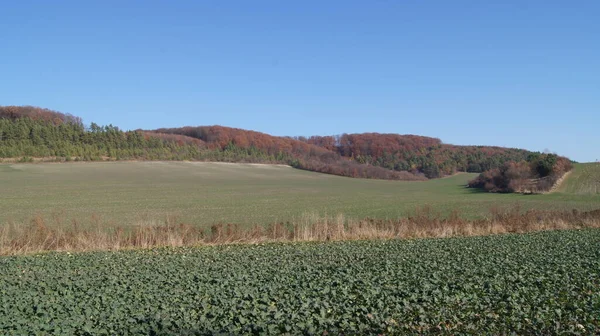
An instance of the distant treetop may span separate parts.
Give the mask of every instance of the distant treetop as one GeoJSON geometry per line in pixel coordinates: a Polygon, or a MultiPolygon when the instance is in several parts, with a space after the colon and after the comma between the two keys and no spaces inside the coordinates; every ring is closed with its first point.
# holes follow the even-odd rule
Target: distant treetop
{"type": "Polygon", "coordinates": [[[54,111],[49,109],[31,106],[0,106],[0,118],[15,119],[26,117],[36,120],[40,120],[52,123],[52,124],[57,125],[68,123],[83,125],[81,117],[79,117],[54,111]]]}

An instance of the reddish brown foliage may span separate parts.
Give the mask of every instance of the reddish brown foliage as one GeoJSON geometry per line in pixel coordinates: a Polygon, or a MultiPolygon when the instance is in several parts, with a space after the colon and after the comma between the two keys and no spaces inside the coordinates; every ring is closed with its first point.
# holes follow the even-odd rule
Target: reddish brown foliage
{"type": "Polygon", "coordinates": [[[428,179],[422,174],[415,174],[405,171],[395,171],[376,166],[358,163],[353,161],[340,158],[334,161],[324,161],[316,159],[301,161],[296,167],[301,169],[335,175],[357,178],[369,178],[391,180],[416,181],[423,181],[428,179]]]}
{"type": "Polygon", "coordinates": [[[179,134],[204,140],[209,148],[225,149],[230,144],[243,148],[253,147],[260,150],[269,155],[278,156],[284,156],[293,161],[285,162],[297,168],[336,175],[352,177],[403,180],[425,180],[425,176],[404,172],[399,172],[375,166],[362,164],[343,157],[328,148],[335,148],[337,140],[333,137],[312,137],[306,141],[302,141],[288,137],[277,137],[258,132],[219,126],[208,126],[204,127],[187,127],[171,129],[159,129],[155,131],[165,134],[179,134]]]}
{"type": "Polygon", "coordinates": [[[198,146],[202,148],[206,147],[206,143],[199,139],[187,136],[175,134],[162,133],[154,132],[141,131],[145,139],[148,139],[152,137],[171,142],[174,142],[181,146],[185,144],[189,145],[193,144],[198,146]]]}
{"type": "Polygon", "coordinates": [[[520,162],[509,162],[498,168],[492,169],[485,172],[475,179],[469,182],[469,187],[476,188],[480,188],[490,192],[544,192],[549,191],[560,178],[564,174],[572,169],[572,163],[567,158],[543,154],[535,157],[531,162],[522,161],[520,162]],[[546,172],[541,176],[540,171],[546,172]]]}
{"type": "Polygon", "coordinates": [[[371,133],[363,133],[361,134],[343,134],[339,139],[339,151],[343,156],[352,157],[362,155],[368,155],[377,158],[383,156],[385,152],[389,153],[404,152],[416,152],[422,149],[441,145],[441,140],[434,138],[412,135],[387,134],[371,133]]]}
{"type": "Polygon", "coordinates": [[[388,169],[402,171],[419,171],[430,177],[439,177],[452,174],[458,171],[481,172],[492,168],[496,168],[506,161],[517,161],[524,160],[530,152],[523,150],[498,147],[478,146],[459,146],[443,144],[438,138],[410,135],[367,133],[362,134],[345,134],[335,137],[322,137],[298,138],[301,140],[336,152],[341,155],[363,163],[384,167],[388,169]]]}
{"type": "MultiPolygon", "coordinates": [[[[456,146],[444,144],[437,138],[409,135],[369,133],[357,134],[344,134],[340,136],[314,136],[307,138],[278,137],[258,132],[218,126],[176,128],[142,132],[146,139],[156,138],[181,145],[192,145],[225,153],[228,160],[257,160],[257,162],[275,162],[286,163],[298,168],[344,176],[387,179],[413,179],[434,178],[452,174],[458,171],[481,172],[501,167],[505,163],[511,161],[519,162],[527,159],[530,152],[524,150],[496,147],[474,146],[456,146]]],[[[82,125],[79,118],[53,111],[29,106],[21,107],[8,106],[0,108],[0,118],[15,119],[25,117],[46,121],[55,125],[70,123],[82,125]]],[[[537,166],[539,175],[544,175],[551,165],[547,163],[537,166]]],[[[119,130],[111,126],[103,131],[118,132],[119,130]]],[[[98,127],[92,123],[92,133],[97,133],[98,127]]],[[[511,187],[518,188],[520,182],[515,180],[511,187]]],[[[556,171],[564,171],[567,167],[557,167],[556,171]]],[[[509,188],[503,185],[500,189],[509,188]]],[[[92,137],[90,141],[98,141],[92,137]]]]}
{"type": "Polygon", "coordinates": [[[533,176],[529,163],[522,161],[524,162],[508,162],[501,167],[490,170],[483,173],[477,178],[469,182],[469,186],[475,188],[481,188],[491,192],[515,192],[520,191],[527,186],[533,176]]]}
{"type": "Polygon", "coordinates": [[[202,126],[200,127],[187,127],[167,129],[159,129],[153,132],[169,134],[178,134],[196,138],[205,141],[210,148],[217,148],[224,149],[230,144],[243,148],[254,147],[261,150],[270,155],[276,155],[280,153],[288,153],[298,157],[307,154],[311,156],[332,154],[326,149],[290,138],[273,136],[263,133],[241,129],[218,126],[202,126]]]}
{"type": "Polygon", "coordinates": [[[82,121],[81,118],[51,110],[32,106],[0,106],[0,118],[16,119],[26,117],[36,120],[41,120],[52,123],[55,125],[59,125],[65,123],[72,123],[82,125],[82,121]]]}
{"type": "Polygon", "coordinates": [[[331,151],[337,151],[337,147],[338,141],[335,136],[312,136],[304,141],[307,142],[307,143],[321,147],[331,151]]]}

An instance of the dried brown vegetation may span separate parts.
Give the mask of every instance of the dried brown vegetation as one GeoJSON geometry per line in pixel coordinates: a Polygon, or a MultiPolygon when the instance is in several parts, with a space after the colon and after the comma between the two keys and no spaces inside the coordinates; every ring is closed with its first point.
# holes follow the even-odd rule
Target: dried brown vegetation
{"type": "Polygon", "coordinates": [[[93,221],[93,225],[83,227],[75,220],[68,224],[64,223],[64,214],[54,214],[47,218],[36,216],[27,224],[10,223],[0,227],[0,254],[7,255],[34,253],[45,251],[73,251],[112,250],[140,248],[190,246],[210,244],[253,243],[276,241],[287,242],[376,239],[400,239],[461,236],[475,236],[508,233],[519,233],[549,230],[593,228],[600,228],[600,210],[588,212],[553,212],[531,211],[523,212],[516,206],[508,210],[492,209],[489,216],[483,219],[471,220],[461,218],[456,210],[449,216],[444,217],[425,207],[416,210],[412,216],[391,220],[372,219],[350,220],[341,215],[333,217],[324,217],[308,214],[292,222],[276,223],[267,226],[257,225],[251,227],[232,224],[218,224],[205,228],[180,222],[176,217],[169,216],[161,223],[148,220],[132,226],[118,226],[108,223],[103,223],[101,219],[96,217],[93,221]]]}
{"type": "Polygon", "coordinates": [[[500,167],[486,171],[476,178],[469,182],[469,187],[483,189],[490,192],[544,193],[553,189],[558,181],[560,181],[567,173],[573,169],[573,164],[569,159],[552,154],[540,154],[531,156],[528,161],[514,162],[507,162],[500,167]]]}

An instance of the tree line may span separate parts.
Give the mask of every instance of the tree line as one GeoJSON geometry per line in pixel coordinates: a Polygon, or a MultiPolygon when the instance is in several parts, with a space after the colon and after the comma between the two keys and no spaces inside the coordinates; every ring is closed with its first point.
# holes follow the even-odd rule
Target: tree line
{"type": "Polygon", "coordinates": [[[36,107],[0,106],[0,158],[29,157],[55,157],[64,160],[101,160],[105,159],[124,160],[190,160],[287,164],[300,169],[351,177],[404,180],[423,180],[440,177],[458,172],[475,172],[499,175],[498,171],[508,171],[508,166],[514,162],[531,162],[542,154],[519,149],[484,146],[459,146],[444,144],[440,139],[414,135],[368,133],[358,134],[344,134],[336,136],[279,137],[253,131],[219,126],[188,127],[147,130],[124,131],[112,125],[101,126],[94,123],[85,128],[80,118],[74,116],[36,107]]]}
{"type": "Polygon", "coordinates": [[[398,171],[420,172],[429,178],[435,178],[453,174],[457,172],[475,172],[479,173],[502,166],[505,162],[525,160],[531,152],[521,149],[485,146],[460,146],[444,144],[440,139],[414,135],[367,133],[360,134],[344,134],[336,136],[325,136],[297,137],[296,139],[328,149],[358,162],[398,171]]]}
{"type": "Polygon", "coordinates": [[[424,180],[423,176],[402,172],[395,172],[379,167],[372,167],[355,162],[342,159],[336,154],[321,148],[288,138],[273,137],[260,133],[233,129],[217,126],[208,128],[186,128],[186,132],[160,131],[124,131],[112,125],[102,126],[93,123],[88,127],[84,126],[80,118],[41,108],[8,106],[0,108],[0,158],[19,158],[25,162],[37,157],[50,158],[61,161],[132,160],[182,160],[288,164],[296,168],[351,177],[405,180],[424,180]]]}
{"type": "Polygon", "coordinates": [[[198,127],[163,128],[148,132],[163,134],[181,135],[202,140],[208,148],[215,150],[223,150],[231,146],[238,148],[254,148],[276,158],[282,163],[288,164],[295,168],[324,173],[350,177],[402,180],[426,180],[425,175],[418,171],[411,172],[390,170],[385,167],[370,165],[344,157],[338,153],[325,148],[289,137],[278,137],[259,132],[220,126],[200,126],[198,127]]]}

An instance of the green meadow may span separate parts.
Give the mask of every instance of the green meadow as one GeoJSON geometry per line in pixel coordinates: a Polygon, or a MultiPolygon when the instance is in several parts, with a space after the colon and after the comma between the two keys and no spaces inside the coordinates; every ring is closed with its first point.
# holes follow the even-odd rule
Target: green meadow
{"type": "Polygon", "coordinates": [[[485,216],[493,209],[506,209],[518,206],[522,209],[561,210],[589,210],[600,208],[600,196],[597,184],[593,184],[600,171],[597,164],[579,165],[557,192],[545,195],[492,194],[465,188],[466,183],[477,175],[464,173],[450,177],[422,182],[413,182],[355,179],[298,170],[285,166],[188,162],[96,162],[81,163],[0,164],[0,223],[23,223],[39,215],[50,221],[70,223],[74,220],[80,223],[102,222],[123,225],[152,222],[163,222],[169,217],[188,224],[209,225],[216,223],[256,224],[291,221],[309,215],[343,215],[347,218],[394,218],[411,215],[418,208],[429,207],[434,211],[444,215],[456,210],[462,216],[471,218],[485,216]]]}
{"type": "Polygon", "coordinates": [[[585,164],[576,164],[574,170],[569,175],[565,181],[557,190],[557,192],[578,195],[596,195],[600,194],[600,163],[587,163],[585,164]]]}

